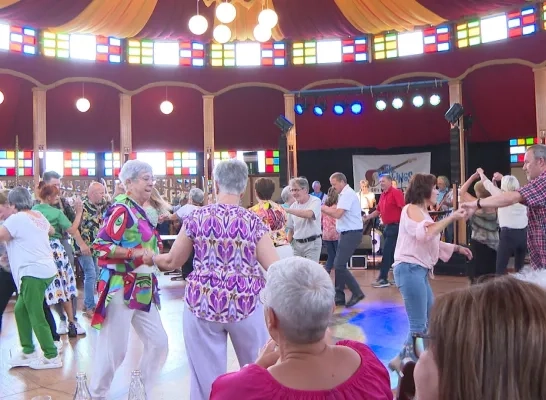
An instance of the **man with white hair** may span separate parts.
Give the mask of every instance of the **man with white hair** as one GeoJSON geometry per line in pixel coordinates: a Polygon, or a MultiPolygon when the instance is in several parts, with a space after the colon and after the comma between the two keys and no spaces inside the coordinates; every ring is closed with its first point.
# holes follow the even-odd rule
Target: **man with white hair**
{"type": "MultiPolygon", "coordinates": [[[[87,196],[83,201],[83,211],[79,230],[83,240],[88,247],[92,247],[94,241],[103,222],[103,216],[105,211],[109,204],[105,199],[106,191],[104,186],[98,182],[93,182],[88,186],[87,196]]],[[[84,306],[82,312],[86,315],[91,317],[95,309],[96,304],[94,295],[98,272],[98,264],[97,255],[94,250],[91,255],[80,254],[78,259],[84,274],[84,306]]]]}
{"type": "Polygon", "coordinates": [[[528,148],[525,154],[523,168],[526,173],[529,183],[516,191],[505,192],[501,194],[492,196],[487,198],[460,204],[472,215],[477,209],[488,208],[499,208],[508,206],[519,203],[526,205],[528,208],[528,222],[527,241],[530,257],[531,266],[535,269],[542,269],[546,268],[546,160],[546,145],[537,144],[528,148]]]}
{"type": "Polygon", "coordinates": [[[292,195],[295,201],[286,211],[289,216],[287,224],[288,236],[288,241],[292,244],[295,256],[307,258],[319,263],[322,245],[321,208],[321,202],[317,197],[309,195],[309,184],[306,178],[300,177],[291,179],[289,184],[292,195]]]}
{"type": "Polygon", "coordinates": [[[312,183],[312,187],[313,191],[311,194],[313,196],[317,197],[323,204],[325,195],[321,190],[321,184],[319,181],[315,181],[312,183]]]}
{"type": "Polygon", "coordinates": [[[330,183],[339,195],[337,208],[332,208],[325,206],[322,207],[322,212],[336,219],[336,229],[340,234],[336,255],[334,260],[336,297],[334,302],[338,306],[343,306],[352,307],[364,298],[365,296],[353,275],[347,268],[347,265],[362,240],[363,232],[363,223],[361,213],[361,205],[358,197],[352,188],[348,185],[346,176],[343,173],[337,172],[330,177],[330,183]],[[347,304],[344,291],[346,285],[353,294],[347,304]]]}

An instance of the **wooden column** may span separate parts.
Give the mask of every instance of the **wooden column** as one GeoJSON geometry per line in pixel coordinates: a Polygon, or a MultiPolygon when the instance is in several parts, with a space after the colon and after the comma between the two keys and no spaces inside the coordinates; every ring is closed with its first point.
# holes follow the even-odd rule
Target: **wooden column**
{"type": "Polygon", "coordinates": [[[132,111],[131,96],[126,94],[121,93],[120,96],[120,140],[119,145],[121,162],[123,163],[129,159],[129,156],[132,152],[132,111]]]}
{"type": "Polygon", "coordinates": [[[39,185],[41,169],[41,165],[40,152],[45,159],[45,153],[47,148],[46,143],[46,90],[41,88],[33,88],[33,160],[34,180],[35,186],[39,185]]]}
{"type": "MultiPolygon", "coordinates": [[[[204,176],[203,189],[206,195],[208,194],[209,182],[212,178],[214,159],[214,153],[215,149],[214,140],[215,136],[214,123],[214,95],[203,95],[203,107],[204,129],[204,176]]],[[[215,195],[213,187],[212,194],[215,195]]]]}
{"type": "Polygon", "coordinates": [[[540,143],[544,144],[546,137],[546,67],[535,68],[534,71],[535,93],[536,105],[537,135],[540,143]]]}
{"type": "Polygon", "coordinates": [[[296,136],[296,117],[294,108],[295,106],[295,94],[284,94],[284,99],[285,111],[284,115],[288,120],[294,124],[290,131],[287,134],[287,150],[289,180],[290,179],[298,176],[297,151],[296,136]]]}
{"type": "MultiPolygon", "coordinates": [[[[462,185],[466,180],[466,162],[465,145],[464,130],[462,124],[459,125],[459,151],[460,173],[460,184],[462,185]]],[[[459,80],[454,80],[449,82],[449,95],[450,107],[456,103],[463,104],[462,93],[462,82],[459,80]]],[[[466,224],[458,221],[455,225],[455,233],[456,231],[455,243],[466,244],[466,224]]],[[[458,198],[454,198],[454,205],[458,208],[458,198]]],[[[458,190],[453,195],[458,197],[458,190]]],[[[446,125],[446,132],[447,130],[447,123],[446,125]]]]}

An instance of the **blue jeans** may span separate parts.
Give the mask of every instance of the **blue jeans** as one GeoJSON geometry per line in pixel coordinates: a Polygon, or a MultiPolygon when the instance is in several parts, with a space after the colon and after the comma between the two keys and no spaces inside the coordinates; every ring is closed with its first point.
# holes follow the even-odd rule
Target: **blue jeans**
{"type": "Polygon", "coordinates": [[[399,224],[399,223],[386,225],[383,234],[384,244],[382,258],[378,280],[387,280],[389,271],[391,267],[394,262],[394,256],[399,230],[399,224]]]}
{"type": "Polygon", "coordinates": [[[95,286],[97,281],[98,271],[97,259],[91,256],[83,256],[83,255],[79,257],[79,261],[83,271],[84,275],[84,306],[88,309],[92,308],[96,305],[94,296],[95,286]]]}
{"type": "Polygon", "coordinates": [[[406,310],[409,322],[409,333],[403,348],[400,353],[400,358],[403,359],[409,357],[416,361],[416,357],[413,347],[412,333],[425,333],[427,330],[428,320],[434,299],[428,276],[429,270],[417,264],[401,263],[394,267],[394,274],[395,282],[402,296],[406,310]]]}
{"type": "Polygon", "coordinates": [[[330,273],[333,267],[338,245],[338,241],[330,241],[324,240],[325,246],[326,246],[327,254],[328,257],[325,266],[326,272],[330,273]]]}

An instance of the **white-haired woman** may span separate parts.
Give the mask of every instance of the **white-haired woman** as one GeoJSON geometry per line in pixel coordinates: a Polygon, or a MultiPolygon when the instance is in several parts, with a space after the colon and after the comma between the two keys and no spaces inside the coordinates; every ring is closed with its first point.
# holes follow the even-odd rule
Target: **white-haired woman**
{"type": "MultiPolygon", "coordinates": [[[[518,203],[498,209],[498,219],[501,230],[499,237],[499,243],[497,251],[496,266],[496,273],[500,275],[506,273],[507,266],[512,253],[515,257],[515,267],[516,271],[520,271],[523,267],[527,250],[527,227],[528,223],[527,206],[518,203]]],[[[512,192],[520,189],[520,184],[517,178],[511,175],[503,176],[499,173],[495,173],[493,179],[502,183],[500,189],[490,180],[485,175],[483,169],[479,168],[477,171],[486,190],[490,192],[492,196],[505,192],[512,192]]]]}
{"type": "Polygon", "coordinates": [[[151,263],[147,265],[143,260],[144,255],[158,253],[161,243],[157,231],[149,219],[143,207],[149,199],[153,190],[154,180],[152,169],[149,164],[134,159],[125,163],[120,172],[120,179],[127,193],[115,197],[115,202],[106,212],[103,226],[99,232],[93,246],[99,253],[99,265],[101,269],[98,286],[99,298],[92,321],[92,326],[100,330],[96,345],[96,350],[91,377],[90,388],[93,399],[105,399],[115,373],[127,354],[129,334],[132,325],[144,344],[144,349],[139,368],[142,372],[145,386],[148,392],[152,389],[154,376],[158,374],[166,358],[168,350],[168,339],[162,324],[158,309],[160,305],[157,280],[151,263]]]}
{"type": "Polygon", "coordinates": [[[292,205],[291,204],[295,202],[295,200],[291,192],[291,190],[290,186],[285,186],[287,187],[284,187],[281,193],[281,199],[283,203],[283,205],[282,203],[283,208],[288,208],[292,205]]]}
{"type": "Polygon", "coordinates": [[[227,335],[229,334],[241,366],[252,362],[256,359],[259,349],[266,343],[268,336],[258,295],[265,285],[265,278],[259,265],[267,269],[278,257],[269,234],[269,230],[257,215],[238,205],[248,182],[248,167],[244,162],[237,160],[220,161],[215,167],[213,172],[217,203],[198,208],[185,218],[183,226],[169,253],[145,258],[148,262],[155,263],[160,269],[169,270],[181,267],[194,249],[194,270],[187,279],[183,320],[183,334],[191,371],[190,400],[208,400],[213,382],[217,377],[225,373],[227,368],[227,335]]]}
{"type": "Polygon", "coordinates": [[[58,354],[43,308],[45,292],[57,274],[57,269],[49,241],[49,235],[53,230],[49,222],[40,212],[32,210],[33,202],[30,194],[26,188],[18,187],[8,193],[8,204],[17,211],[8,217],[0,228],[0,241],[5,242],[13,278],[18,290],[18,297],[14,312],[22,351],[12,355],[7,362],[11,367],[20,367],[27,366],[33,369],[49,369],[62,367],[62,361],[58,354]],[[43,357],[39,357],[33,342],[33,331],[43,352],[43,357]]]}
{"type": "Polygon", "coordinates": [[[321,265],[311,260],[299,257],[290,257],[272,264],[267,273],[267,282],[261,297],[265,307],[265,319],[272,340],[265,346],[256,362],[236,372],[219,377],[214,383],[211,400],[237,399],[254,400],[273,400],[296,399],[300,400],[329,399],[388,400],[393,399],[389,375],[384,367],[369,347],[360,342],[344,340],[332,345],[327,330],[333,314],[335,290],[332,281],[321,265]]]}

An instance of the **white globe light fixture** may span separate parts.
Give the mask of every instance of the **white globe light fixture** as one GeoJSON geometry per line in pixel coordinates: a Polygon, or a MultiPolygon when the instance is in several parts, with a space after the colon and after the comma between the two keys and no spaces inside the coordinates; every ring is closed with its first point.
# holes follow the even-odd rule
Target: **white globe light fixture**
{"type": "Polygon", "coordinates": [[[3,103],[5,98],[3,92],[0,91],[0,104],[1,104],[3,103]]]}
{"type": "Polygon", "coordinates": [[[162,113],[167,115],[172,113],[172,112],[174,108],[173,104],[170,101],[166,100],[160,104],[160,109],[162,113]]]}
{"type": "Polygon", "coordinates": [[[260,24],[258,24],[254,29],[253,34],[255,39],[259,42],[266,42],[270,40],[272,35],[272,33],[271,29],[264,26],[260,24]]]}
{"type": "Polygon", "coordinates": [[[376,103],[376,108],[380,111],[384,111],[387,107],[387,103],[383,100],[378,100],[376,103]]]}
{"type": "Polygon", "coordinates": [[[395,98],[394,100],[393,98],[392,104],[393,108],[398,109],[402,108],[403,104],[403,100],[400,98],[395,98]]]}
{"type": "Polygon", "coordinates": [[[420,95],[418,95],[414,97],[412,101],[413,105],[418,108],[422,107],[424,104],[424,98],[420,95]]]}
{"type": "Polygon", "coordinates": [[[432,106],[436,106],[439,105],[441,100],[439,95],[435,94],[433,94],[430,98],[430,103],[432,106]]]}
{"type": "Polygon", "coordinates": [[[225,25],[219,25],[214,28],[213,33],[213,37],[215,41],[221,44],[227,43],[231,38],[231,31],[229,27],[225,25]]]}
{"type": "Polygon", "coordinates": [[[218,20],[224,24],[226,24],[230,23],[235,19],[236,15],[236,9],[234,5],[230,3],[226,2],[219,4],[216,9],[216,16],[218,20]]]}
{"type": "Polygon", "coordinates": [[[278,21],[278,17],[277,13],[273,10],[269,9],[265,9],[260,12],[258,16],[258,20],[259,24],[267,28],[272,29],[277,25],[278,21]]]}
{"type": "Polygon", "coordinates": [[[195,35],[201,35],[205,33],[207,31],[208,27],[208,22],[206,18],[204,16],[200,15],[194,15],[189,21],[188,26],[191,32],[195,35]]]}
{"type": "Polygon", "coordinates": [[[78,110],[79,111],[83,113],[88,111],[90,108],[90,101],[84,97],[81,98],[76,101],[76,107],[78,110]]]}

